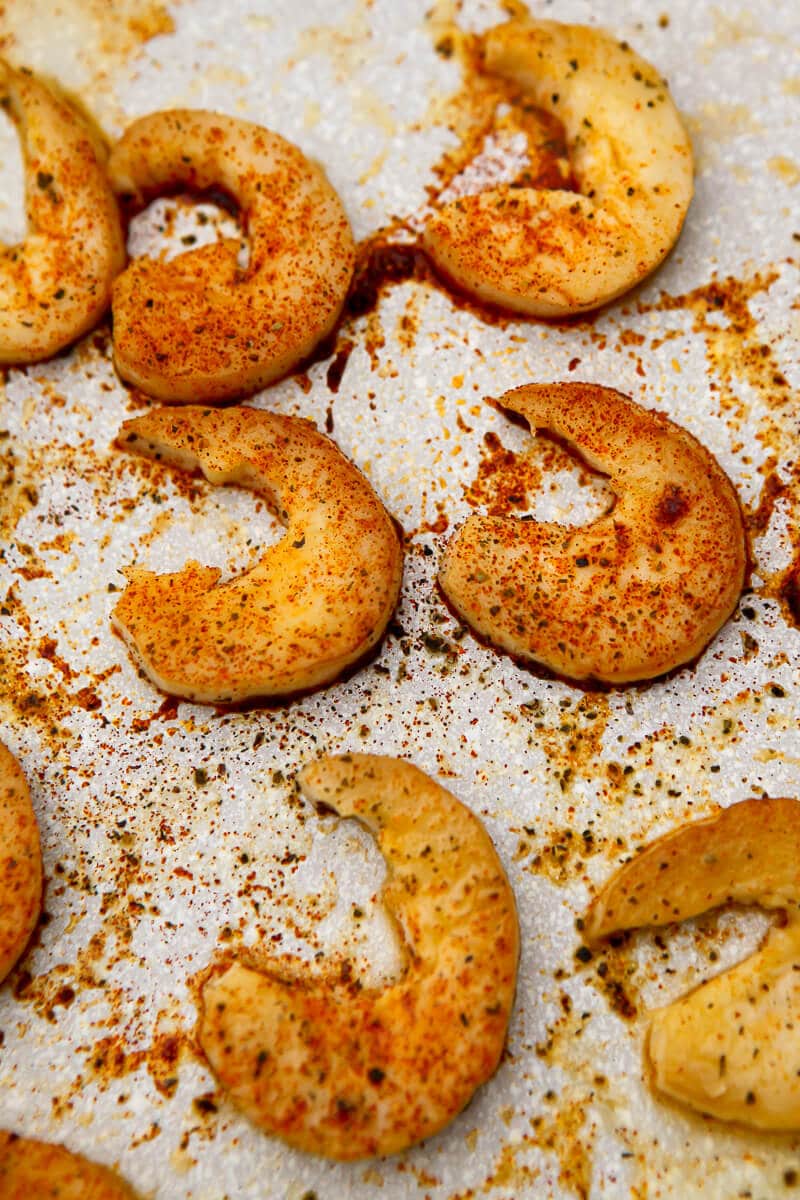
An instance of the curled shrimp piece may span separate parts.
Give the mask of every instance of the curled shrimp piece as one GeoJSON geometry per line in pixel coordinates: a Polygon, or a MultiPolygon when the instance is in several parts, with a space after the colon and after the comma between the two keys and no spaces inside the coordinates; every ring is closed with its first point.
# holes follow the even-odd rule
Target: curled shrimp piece
{"type": "Polygon", "coordinates": [[[115,1172],[69,1151],[61,1145],[25,1138],[0,1130],[0,1196],[5,1200],[42,1200],[46,1197],[56,1197],[60,1200],[136,1200],[136,1194],[115,1172]]]}
{"type": "Polygon", "coordinates": [[[125,264],[125,248],[117,204],[100,161],[97,136],[68,101],[28,71],[14,69],[0,59],[0,101],[19,127],[25,167],[26,212],[29,234],[21,244],[0,248],[0,363],[32,363],[50,357],[93,328],[110,304],[112,280],[125,264]]]}
{"type": "Polygon", "coordinates": [[[563,121],[572,167],[581,192],[501,186],[448,203],[428,221],[424,236],[426,247],[440,269],[465,291],[507,310],[540,317],[558,317],[598,308],[636,285],[663,260],[679,236],[693,192],[692,147],[662,77],[627,45],[599,29],[544,20],[513,20],[488,31],[484,40],[485,69],[519,85],[540,107],[563,121]]]}
{"type": "Polygon", "coordinates": [[[112,150],[108,169],[115,189],[141,205],[158,193],[180,187],[198,190],[223,189],[238,203],[250,246],[247,268],[238,266],[239,243],[232,239],[186,252],[168,262],[144,257],[135,260],[118,279],[113,291],[114,361],[121,376],[154,397],[173,402],[218,401],[254,392],[280,377],[303,360],[332,329],[343,306],[356,258],[349,224],[340,200],[321,169],[284,138],[258,125],[212,112],[176,110],[156,113],[136,121],[112,150]]]}
{"type": "Polygon", "coordinates": [[[542,430],[565,440],[593,469],[609,476],[615,499],[612,508],[598,519],[582,527],[473,514],[448,542],[439,573],[441,587],[456,610],[486,639],[522,660],[537,662],[571,679],[620,683],[656,677],[697,657],[732,612],[743,586],[747,557],[743,519],[734,488],[712,455],[692,435],[657,412],[645,409],[620,393],[596,384],[527,385],[504,394],[499,403],[524,416],[533,431],[542,430]]]}
{"type": "Polygon", "coordinates": [[[396,604],[402,573],[402,551],[392,521],[367,480],[310,421],[243,406],[221,410],[199,408],[157,409],[123,424],[118,441],[125,447],[185,470],[200,469],[213,484],[237,484],[262,494],[287,529],[281,541],[268,549],[253,569],[220,585],[220,570],[192,561],[178,573],[159,575],[133,567],[125,572],[129,583],[112,613],[112,622],[156,685],[167,693],[202,702],[230,703],[261,696],[284,695],[331,681],[379,642],[396,604]]]}
{"type": "Polygon", "coordinates": [[[367,755],[322,758],[301,772],[300,788],[311,801],[361,821],[375,836],[389,871],[381,899],[405,936],[405,972],[397,982],[380,989],[305,977],[290,982],[267,970],[255,970],[236,962],[204,985],[199,1041],[216,1075],[251,1121],[297,1148],[341,1160],[394,1154],[440,1130],[462,1110],[478,1087],[494,1073],[502,1053],[514,997],[518,952],[518,927],[513,892],[482,823],[448,792],[408,762],[367,755]]]}
{"type": "Polygon", "coordinates": [[[42,896],[42,867],[39,834],[27,784],[19,764],[7,748],[0,742],[0,981],[6,977],[25,949],[39,916],[42,896]]]}
{"type": "Polygon", "coordinates": [[[684,920],[729,902],[785,911],[786,925],[773,927],[759,950],[732,969],[701,985],[688,995],[652,1014],[647,1053],[656,1089],[701,1112],[765,1130],[800,1130],[800,803],[794,799],[766,798],[739,802],[705,820],[696,821],[659,838],[614,875],[591,904],[584,925],[586,939],[594,942],[615,932],[641,926],[660,926],[684,920]]]}

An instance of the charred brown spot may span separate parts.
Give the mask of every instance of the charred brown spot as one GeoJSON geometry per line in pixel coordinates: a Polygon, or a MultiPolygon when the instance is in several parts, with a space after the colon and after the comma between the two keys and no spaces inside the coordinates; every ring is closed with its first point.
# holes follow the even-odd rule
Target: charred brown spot
{"type": "Polygon", "coordinates": [[[332,393],[337,393],[351,353],[355,344],[346,340],[337,351],[327,370],[326,379],[327,386],[332,393]]]}
{"type": "Polygon", "coordinates": [[[368,243],[360,248],[352,285],[347,301],[347,308],[352,315],[362,315],[375,308],[382,290],[386,285],[401,282],[414,277],[421,277],[430,273],[427,257],[421,249],[411,244],[383,243],[368,243]]]}
{"type": "Polygon", "coordinates": [[[344,1098],[338,1097],[335,1102],[335,1119],[338,1124],[347,1124],[352,1118],[357,1109],[357,1105],[349,1100],[344,1098]]]}
{"type": "Polygon", "coordinates": [[[780,596],[787,606],[795,626],[800,627],[800,562],[796,562],[786,575],[780,589],[780,596]]]}
{"type": "Polygon", "coordinates": [[[748,527],[755,538],[766,532],[774,513],[776,502],[786,496],[788,491],[786,483],[774,472],[770,472],[764,480],[757,507],[748,513],[748,527]]]}
{"type": "Polygon", "coordinates": [[[656,506],[655,519],[661,525],[674,525],[688,512],[690,503],[678,485],[668,485],[656,506]]]}

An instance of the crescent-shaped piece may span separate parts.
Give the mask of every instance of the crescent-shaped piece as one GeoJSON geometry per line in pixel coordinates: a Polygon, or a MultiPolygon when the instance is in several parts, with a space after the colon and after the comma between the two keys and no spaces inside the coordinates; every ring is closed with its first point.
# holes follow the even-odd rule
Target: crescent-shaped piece
{"type": "Polygon", "coordinates": [[[136,1200],[136,1194],[119,1176],[109,1169],[70,1152],[64,1146],[20,1137],[12,1133],[0,1131],[0,1197],[4,1200],[44,1200],[51,1197],[61,1200],[136,1200]]]}
{"type": "Polygon", "coordinates": [[[42,894],[42,867],[39,834],[27,784],[19,764],[7,748],[0,742],[0,981],[6,977],[25,949],[39,917],[42,894]]]}
{"type": "Polygon", "coordinates": [[[484,38],[485,69],[519,85],[539,107],[560,119],[565,130],[573,173],[581,191],[547,190],[501,186],[448,203],[428,221],[424,234],[425,246],[440,269],[468,293],[509,310],[539,317],[560,317],[596,308],[634,287],[663,260],[679,236],[693,192],[693,163],[690,143],[663,78],[627,45],[600,29],[545,20],[513,20],[488,31],[484,38]]]}
{"type": "Polygon", "coordinates": [[[518,953],[518,927],[513,894],[484,826],[460,802],[418,769],[399,760],[363,755],[321,759],[301,772],[300,785],[309,799],[362,822],[375,835],[389,872],[381,898],[405,936],[406,964],[401,980],[380,990],[311,978],[291,981],[236,963],[205,985],[198,1039],[213,1069],[238,1106],[254,1123],[298,1148],[336,1159],[355,1159],[395,1153],[439,1131],[462,1110],[478,1087],[494,1073],[503,1049],[514,996],[518,953]]]}
{"type": "Polygon", "coordinates": [[[224,190],[238,203],[250,246],[247,268],[238,266],[239,243],[230,239],[183,253],[169,261],[138,257],[118,279],[113,292],[114,362],[121,376],[159,399],[184,403],[217,401],[255,392],[302,362],[332,329],[342,309],[354,268],[355,254],[350,226],[340,201],[321,168],[285,139],[259,125],[212,112],[176,110],[152,114],[135,121],[112,150],[108,169],[115,190],[142,205],[158,193],[179,188],[224,190]]]}
{"type": "Polygon", "coordinates": [[[402,550],[391,519],[366,479],[311,422],[243,406],[219,410],[201,408],[157,409],[123,424],[117,443],[186,471],[199,468],[213,484],[237,484],[261,493],[287,529],[281,541],[267,550],[255,567],[227,583],[219,584],[220,570],[191,562],[178,573],[159,575],[133,567],[125,572],[129,583],[113,611],[111,620],[157,687],[170,694],[201,702],[231,703],[262,696],[284,695],[332,681],[379,642],[396,604],[402,575],[402,550]]]}
{"type": "Polygon", "coordinates": [[[117,204],[98,156],[97,138],[69,102],[27,70],[14,70],[0,59],[0,101],[18,125],[24,160],[28,235],[21,244],[0,248],[0,363],[31,363],[50,357],[93,328],[110,304],[112,281],[125,263],[125,247],[117,204]]]}
{"type": "Polygon", "coordinates": [[[765,1130],[800,1130],[800,801],[764,798],[744,801],[666,835],[622,867],[592,902],[583,928],[590,943],[617,931],[645,925],[663,925],[695,916],[726,903],[753,904],[786,911],[786,925],[773,927],[759,950],[744,961],[652,1015],[647,1052],[655,1088],[701,1112],[765,1130]]]}
{"type": "Polygon", "coordinates": [[[542,430],[565,440],[593,469],[608,475],[616,500],[610,511],[588,525],[576,528],[509,517],[470,516],[447,545],[439,576],[444,593],[465,620],[492,643],[523,660],[540,663],[571,679],[620,683],[656,677],[697,657],[732,612],[742,589],[748,559],[741,509],[734,488],[712,455],[692,435],[660,414],[646,409],[618,392],[594,384],[525,385],[505,394],[499,402],[525,417],[533,431],[542,430]]]}

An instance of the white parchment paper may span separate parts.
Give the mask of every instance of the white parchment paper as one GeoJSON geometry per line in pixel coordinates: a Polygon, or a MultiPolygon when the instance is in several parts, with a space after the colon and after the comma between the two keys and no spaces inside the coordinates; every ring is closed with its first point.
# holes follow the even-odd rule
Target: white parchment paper
{"type": "MultiPolygon", "coordinates": [[[[0,507],[0,734],[26,769],[43,838],[47,915],[33,946],[0,992],[0,1124],[115,1164],[142,1194],[164,1200],[318,1200],[583,1197],[789,1196],[800,1171],[800,1142],[733,1130],[658,1101],[644,1080],[642,1050],[647,1008],[667,1001],[753,948],[766,925],[760,914],[722,914],[581,964],[576,924],[595,888],[635,846],[689,818],[754,794],[799,795],[798,634],[776,592],[797,538],[798,310],[800,19],[791,0],[768,6],[564,0],[531,6],[532,14],[606,25],[661,68],[691,132],[697,156],[697,192],[677,250],[639,290],[592,319],[567,325],[487,321],[432,285],[411,280],[385,292],[376,314],[350,322],[351,354],[337,394],[326,385],[327,361],[256,396],[252,404],[317,420],[367,475],[410,536],[398,619],[374,662],[348,680],[288,705],[237,713],[163,701],[110,631],[109,614],[128,564],[173,571],[190,557],[239,571],[279,532],[254,496],[188,482],[113,449],[114,434],[138,404],[114,375],[106,327],[51,363],[8,372],[0,400],[4,484],[0,507]],[[506,1061],[449,1130],[398,1159],[342,1167],[300,1154],[257,1132],[233,1109],[192,1047],[197,977],[222,947],[266,941],[274,952],[315,962],[346,956],[373,982],[390,976],[399,959],[377,899],[383,863],[365,833],[318,817],[292,795],[291,779],[311,756],[356,749],[404,756],[443,781],[487,823],[519,901],[523,957],[506,1061]],[[780,494],[755,530],[752,591],[697,664],[651,686],[594,694],[526,671],[473,640],[443,606],[434,582],[447,533],[471,510],[465,493],[486,457],[486,433],[519,454],[532,440],[483,400],[522,382],[574,378],[612,385],[681,422],[718,456],[752,514],[770,477],[780,494]]],[[[435,115],[461,82],[460,64],[435,52],[435,19],[479,32],[507,15],[488,0],[430,6],[420,0],[182,0],[156,16],[148,6],[72,2],[11,5],[0,21],[10,55],[73,86],[113,137],[137,114],[175,105],[213,108],[268,124],[324,164],[360,238],[424,212],[434,165],[456,138],[435,115]]],[[[563,456],[534,445],[529,454],[541,481],[528,503],[536,515],[578,522],[603,508],[603,490],[563,456]]],[[[23,235],[21,167],[14,130],[3,123],[0,224],[6,240],[23,235]]],[[[132,250],[151,245],[172,203],[138,223],[132,250]]],[[[183,206],[171,226],[174,246],[186,230],[216,236],[183,206]]]]}

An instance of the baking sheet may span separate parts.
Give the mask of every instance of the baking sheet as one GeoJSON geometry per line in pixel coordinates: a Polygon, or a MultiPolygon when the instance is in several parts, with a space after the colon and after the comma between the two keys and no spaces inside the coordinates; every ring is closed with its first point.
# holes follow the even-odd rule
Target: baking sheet
{"type": "MultiPolygon", "coordinates": [[[[376,660],[352,678],[290,705],[233,714],[165,700],[139,675],[108,621],[125,565],[175,570],[190,556],[235,572],[278,531],[254,496],[183,479],[111,448],[119,423],[143,406],[114,376],[106,326],[51,363],[7,373],[0,404],[4,485],[0,498],[0,734],[26,769],[43,837],[46,916],[34,945],[0,992],[0,1124],[115,1164],[143,1195],[161,1200],[406,1198],[789,1195],[800,1170],[800,1141],[732,1130],[656,1100],[643,1081],[642,1043],[647,1007],[665,1002],[754,947],[766,924],[760,913],[722,914],[581,962],[576,923],[594,889],[633,848],[680,821],[754,794],[799,795],[798,635],[790,606],[798,518],[798,150],[800,21],[789,0],[762,11],[705,4],[532,3],[531,13],[610,27],[664,71],[695,143],[697,191],[679,247],[651,280],[595,318],[561,325],[485,319],[428,282],[412,279],[385,292],[375,313],[350,321],[339,336],[354,343],[337,393],[327,383],[328,360],[259,394],[256,405],[313,418],[367,474],[409,537],[398,616],[376,660]],[[507,869],[519,904],[523,951],[508,1053],[496,1076],[446,1132],[399,1158],[367,1164],[333,1165],[292,1151],[253,1130],[226,1100],[193,1048],[197,979],[221,948],[266,944],[312,970],[349,956],[369,981],[390,977],[399,960],[375,896],[382,863],[367,835],[319,818],[292,795],[295,770],[314,755],[355,749],[402,755],[439,778],[484,819],[507,869]],[[603,509],[608,494],[556,449],[536,443],[483,400],[522,382],[581,378],[616,387],[684,424],[714,452],[737,486],[751,521],[755,559],[751,593],[696,666],[652,685],[594,694],[532,674],[474,641],[442,604],[433,584],[443,541],[474,505],[508,504],[509,479],[524,470],[528,509],[540,517],[582,521],[603,509]]],[[[397,221],[417,227],[441,179],[434,168],[457,146],[461,62],[435,50],[452,26],[478,32],[508,15],[501,3],[186,1],[169,5],[23,1],[3,6],[0,35],[11,59],[51,73],[76,90],[112,136],[136,115],[172,105],[204,106],[266,123],[323,162],[361,240],[397,221]]],[[[134,230],[133,250],[217,234],[216,215],[202,224],[184,204],[160,205],[134,230]]],[[[23,234],[20,157],[12,128],[3,123],[0,232],[7,240],[23,234]]],[[[498,151],[490,145],[472,180],[480,184],[498,151]]]]}

